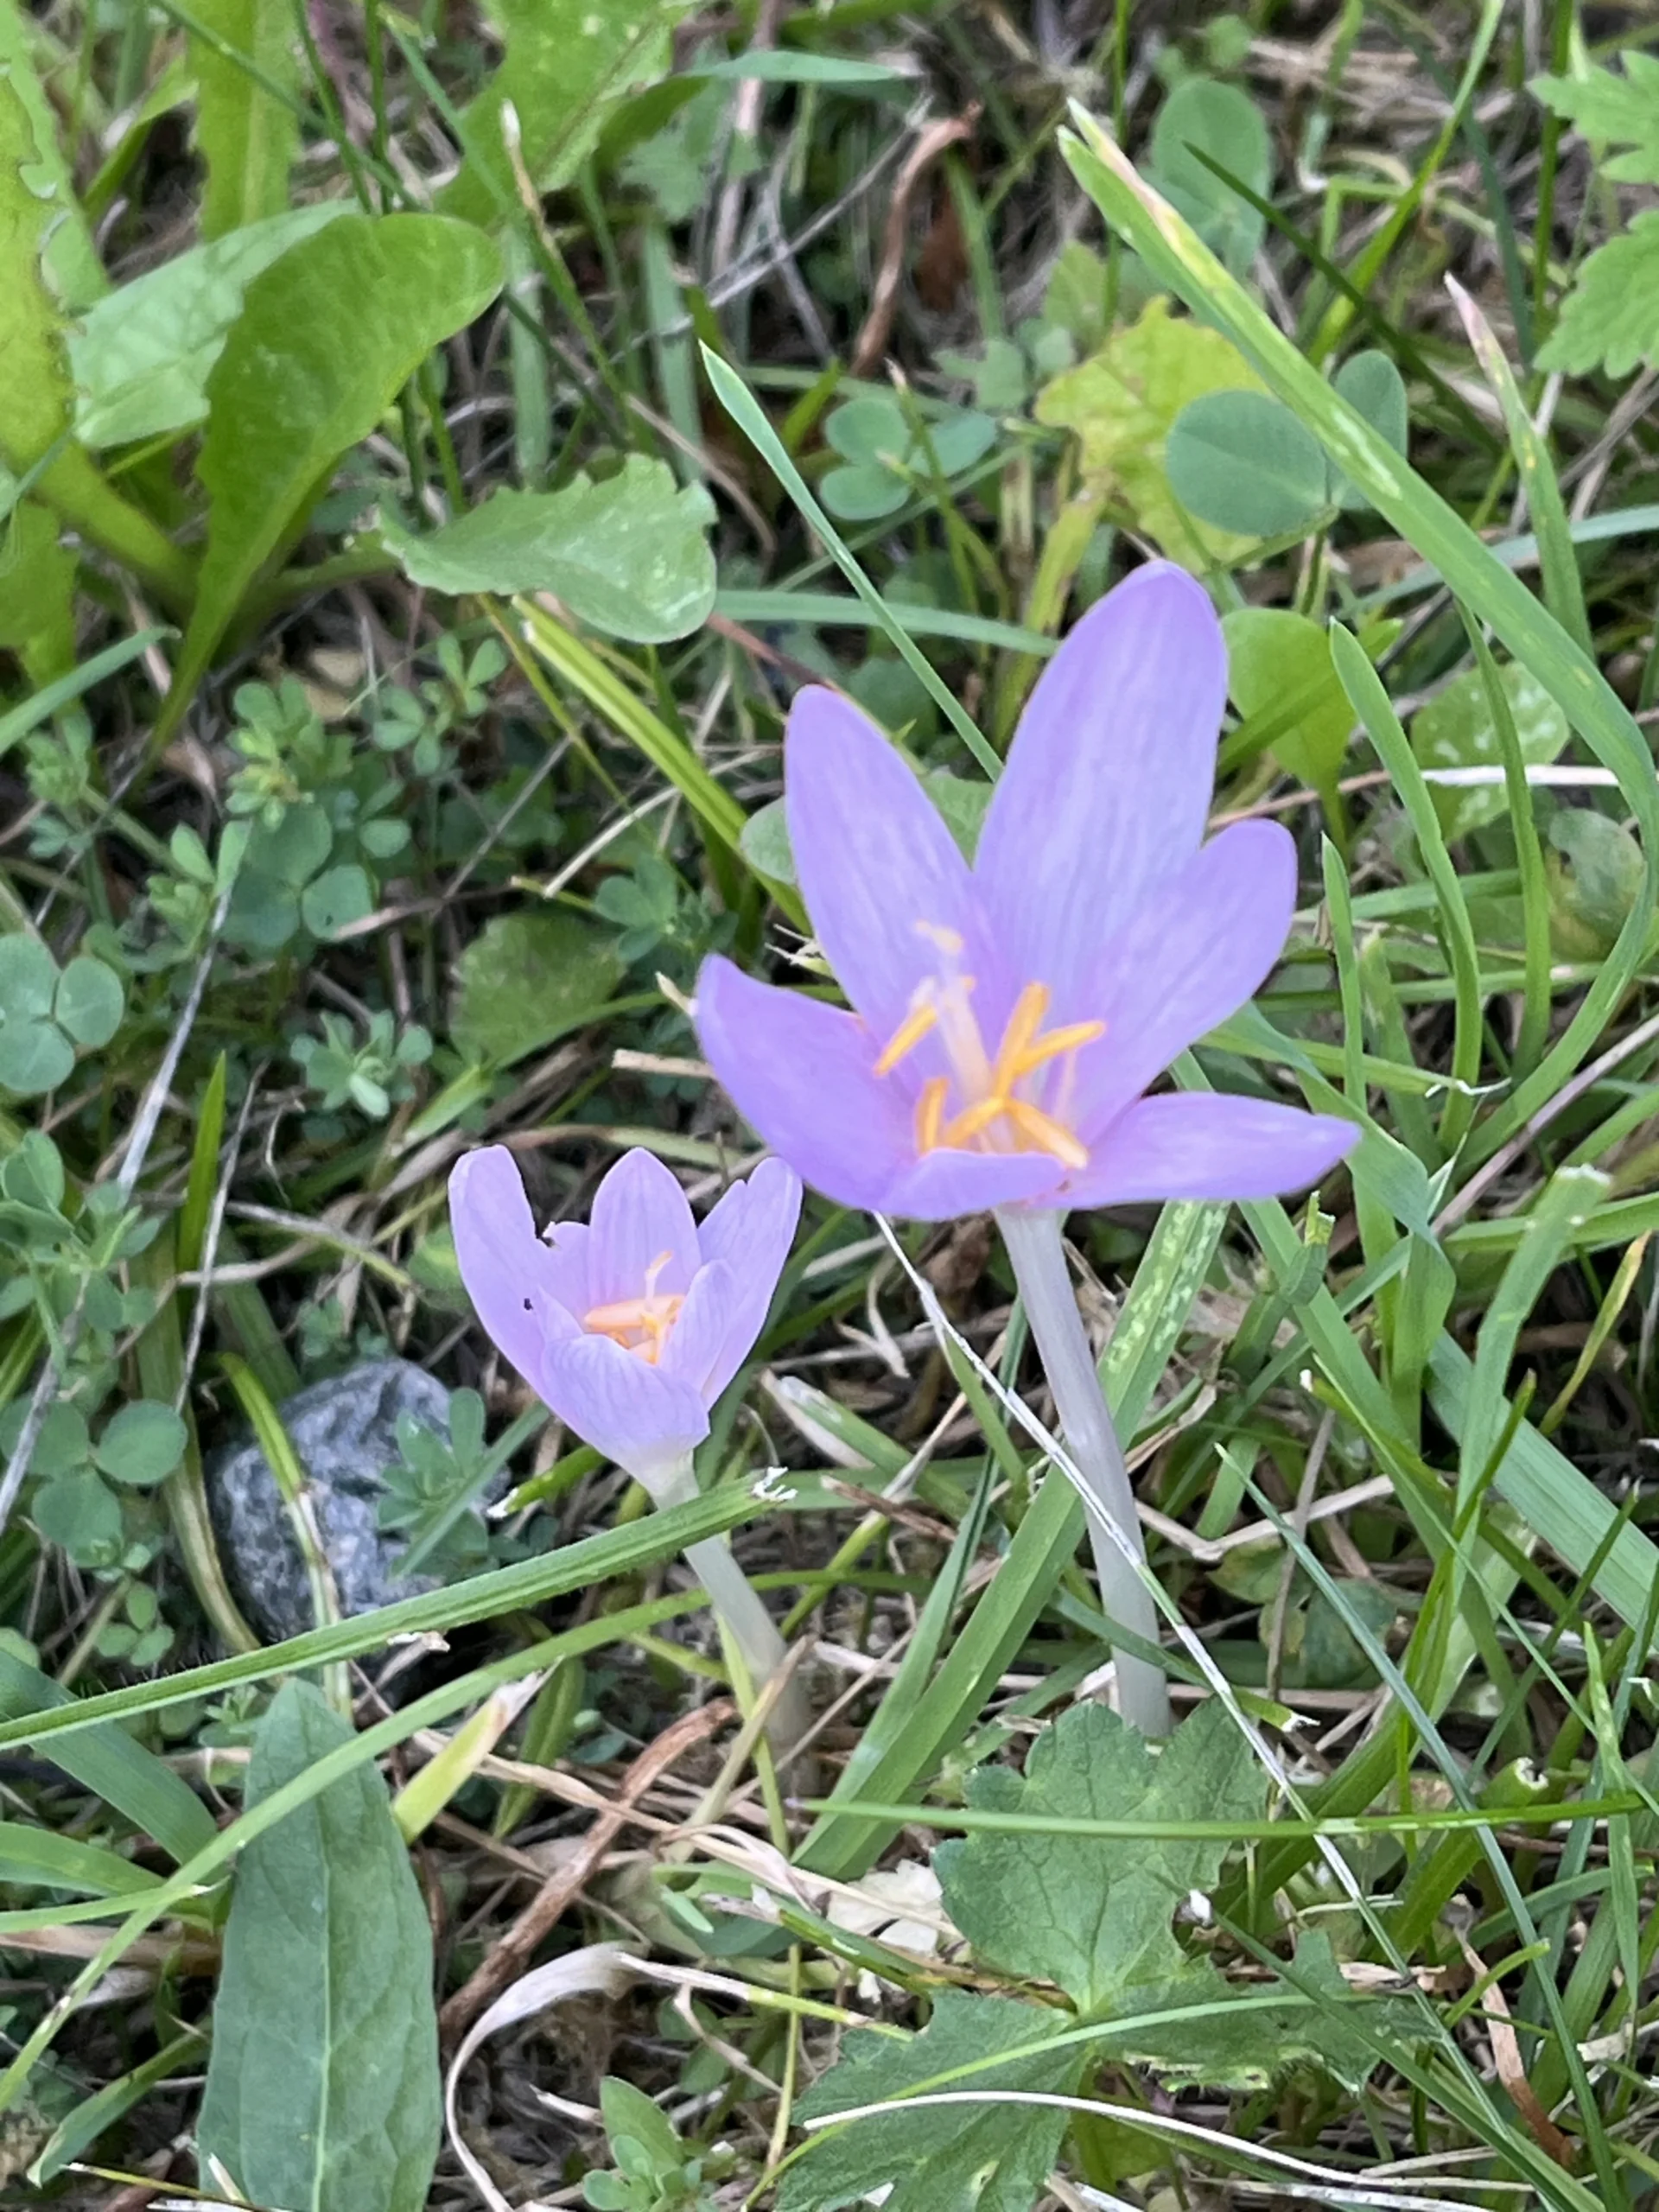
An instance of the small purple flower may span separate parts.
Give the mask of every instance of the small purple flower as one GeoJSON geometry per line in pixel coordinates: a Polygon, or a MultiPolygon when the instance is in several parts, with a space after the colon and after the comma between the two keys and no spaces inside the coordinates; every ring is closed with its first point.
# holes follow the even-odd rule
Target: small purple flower
{"type": "Polygon", "coordinates": [[[1318,1179],[1358,1138],[1349,1122],[1246,1096],[1141,1094],[1178,1054],[1249,1000],[1281,953],[1295,908],[1296,849],[1282,825],[1248,821],[1203,843],[1227,682],[1225,641],[1205,593],[1184,571],[1161,562],[1136,571],[1078,622],[1035,688],[993,794],[971,868],[915,775],[859,710],[822,687],[798,695],[785,734],[786,814],[798,879],[818,940],[855,1012],[752,981],[722,957],[706,961],[697,984],[697,1027],[708,1060],[746,1119],[816,1186],[848,1206],[934,1220],[1004,1205],[1064,1209],[1162,1198],[1244,1198],[1292,1191],[1318,1179]]]}
{"type": "Polygon", "coordinates": [[[538,1237],[516,1161],[504,1146],[474,1151],[456,1163],[448,1188],[461,1276],[487,1334],[527,1382],[569,1427],[648,1485],[684,1459],[709,1430],[708,1409],[729,1382],[760,1334],[798,1223],[802,1186],[791,1168],[768,1159],[724,1195],[698,1229],[677,1179],[652,1154],[636,1148],[620,1158],[599,1185],[588,1224],[560,1223],[538,1237]]]}

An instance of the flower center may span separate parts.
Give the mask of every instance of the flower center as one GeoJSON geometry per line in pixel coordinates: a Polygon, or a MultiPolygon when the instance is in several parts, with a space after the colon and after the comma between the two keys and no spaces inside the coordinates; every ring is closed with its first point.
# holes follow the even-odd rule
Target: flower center
{"type": "Polygon", "coordinates": [[[673,1255],[670,1249],[660,1254],[645,1271],[644,1294],[639,1298],[613,1302],[591,1308],[583,1317],[582,1325],[588,1332],[606,1336],[649,1364],[656,1365],[684,1304],[683,1294],[658,1294],[655,1282],[673,1255]]]}
{"type": "MultiPolygon", "coordinates": [[[[970,1003],[975,980],[957,966],[963,943],[955,931],[921,925],[944,957],[944,974],[918,986],[909,1012],[874,1064],[878,1077],[890,1073],[927,1037],[937,1033],[952,1071],[925,1082],[914,1111],[918,1153],[944,1147],[996,1152],[1042,1151],[1075,1171],[1088,1165],[1089,1154],[1059,1112],[1046,1110],[1028,1093],[1045,1086],[1046,1069],[1104,1034],[1104,1022],[1092,1020],[1044,1031],[1051,995],[1046,985],[1033,981],[1022,988],[994,1055],[988,1052],[970,1003]],[[950,1112],[953,1084],[958,1103],[950,1112]]],[[[1068,1064],[1060,1096],[1070,1085],[1068,1064]]]]}

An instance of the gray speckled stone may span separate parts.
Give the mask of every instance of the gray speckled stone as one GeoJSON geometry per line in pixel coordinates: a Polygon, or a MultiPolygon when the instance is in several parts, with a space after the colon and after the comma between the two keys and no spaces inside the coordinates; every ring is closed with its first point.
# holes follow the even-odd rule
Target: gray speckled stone
{"type": "MultiPolygon", "coordinates": [[[[302,1389],[279,1408],[284,1426],[308,1473],[324,1551],[331,1565],[343,1613],[354,1614],[439,1586],[432,1576],[393,1577],[389,1563],[407,1547],[407,1536],[376,1526],[385,1470],[401,1460],[396,1423],[406,1413],[444,1438],[448,1434],[449,1393],[424,1370],[400,1358],[368,1362],[302,1389]]],[[[273,1641],[300,1634],[315,1625],[310,1593],[299,1550],[271,1469],[257,1444],[251,1440],[212,1453],[205,1469],[211,1511],[222,1560],[251,1621],[273,1641]]]]}

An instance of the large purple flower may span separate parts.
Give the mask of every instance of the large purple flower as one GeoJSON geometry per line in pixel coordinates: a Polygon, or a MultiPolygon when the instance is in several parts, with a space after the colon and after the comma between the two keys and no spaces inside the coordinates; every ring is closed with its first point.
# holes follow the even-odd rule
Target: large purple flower
{"type": "Polygon", "coordinates": [[[637,1148],[622,1156],[600,1184],[588,1225],[563,1222],[538,1237],[514,1157],[499,1145],[472,1153],[457,1162],[450,1180],[450,1209],[461,1277],[480,1320],[497,1347],[567,1426],[650,1487],[684,1459],[709,1430],[708,1409],[735,1374],[761,1329],[798,1220],[802,1186],[789,1166],[770,1159],[727,1192],[698,1228],[678,1180],[652,1154],[637,1148]]]}
{"type": "Polygon", "coordinates": [[[1246,1198],[1300,1189],[1326,1173],[1358,1137],[1352,1124],[1266,1101],[1219,1095],[1141,1096],[1178,1053],[1249,1000],[1281,953],[1294,913],[1297,869],[1293,838],[1276,823],[1245,822],[1203,843],[1227,679],[1225,642],[1206,594],[1179,568],[1155,563],[1118,586],[1077,625],[1037,684],[991,799],[971,868],[911,769],[861,712],[826,689],[808,688],[794,702],[785,740],[786,814],[798,879],[817,938],[855,1011],[755,982],[718,957],[699,976],[697,1026],[708,1059],[744,1116],[813,1184],[844,1205],[927,1219],[1009,1205],[1065,1209],[1158,1198],[1246,1198]]]}

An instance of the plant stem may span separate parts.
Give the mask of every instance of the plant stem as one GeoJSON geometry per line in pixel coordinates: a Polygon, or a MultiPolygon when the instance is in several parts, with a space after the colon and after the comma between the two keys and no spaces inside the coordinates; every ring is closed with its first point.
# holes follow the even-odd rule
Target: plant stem
{"type": "MultiPolygon", "coordinates": [[[[723,1633],[755,1694],[760,1694],[785,1662],[786,1648],[778,1627],[721,1535],[690,1544],[683,1554],[708,1595],[723,1633]]],[[[811,1713],[799,1678],[787,1685],[768,1714],[766,1733],[780,1760],[801,1740],[810,1723],[811,1713]]],[[[698,1494],[689,1457],[664,1474],[656,1475],[645,1484],[658,1508],[685,1503],[698,1494]]]]}
{"type": "MultiPolygon", "coordinates": [[[[997,1217],[1032,1333],[1045,1366],[1067,1450],[1085,1486],[1084,1502],[1103,1611],[1109,1618],[1150,1644],[1158,1641],[1159,1624],[1154,1601],[1135,1562],[1146,1559],[1133,1490],[1071,1283],[1061,1240],[1059,1213],[999,1211],[997,1217]]],[[[1148,1738],[1166,1736],[1172,1725],[1166,1680],[1160,1665],[1115,1649],[1121,1713],[1148,1738]]]]}

